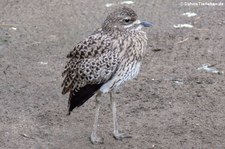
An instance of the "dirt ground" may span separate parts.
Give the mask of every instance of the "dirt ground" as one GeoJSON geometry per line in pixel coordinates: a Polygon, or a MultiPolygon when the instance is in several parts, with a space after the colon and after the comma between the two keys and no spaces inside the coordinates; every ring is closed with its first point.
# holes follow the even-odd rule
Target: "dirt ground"
{"type": "MultiPolygon", "coordinates": [[[[118,116],[120,129],[131,134],[133,138],[120,141],[114,140],[112,136],[112,114],[109,106],[109,97],[105,96],[102,100],[103,104],[100,114],[99,135],[105,138],[103,145],[92,145],[89,140],[94,119],[95,105],[94,100],[90,100],[83,106],[74,110],[71,116],[66,116],[68,96],[61,96],[61,73],[67,60],[66,56],[76,43],[83,39],[101,25],[108,13],[117,6],[105,7],[110,3],[119,3],[123,1],[97,0],[48,0],[0,0],[0,149],[87,149],[91,148],[98,149],[187,149],[220,149],[225,148],[225,80],[223,71],[225,71],[225,1],[223,6],[188,5],[185,1],[173,0],[137,0],[128,5],[136,10],[139,15],[140,19],[153,22],[154,26],[146,30],[149,40],[147,52],[139,77],[128,83],[115,96],[118,100],[118,116]],[[174,28],[179,24],[191,24],[194,28],[174,28]],[[188,12],[195,12],[197,16],[189,17],[182,14],[188,12]],[[201,69],[204,64],[209,66],[201,69]]],[[[216,0],[212,2],[222,2],[216,0]]],[[[189,2],[197,2],[191,0],[189,2]]]]}

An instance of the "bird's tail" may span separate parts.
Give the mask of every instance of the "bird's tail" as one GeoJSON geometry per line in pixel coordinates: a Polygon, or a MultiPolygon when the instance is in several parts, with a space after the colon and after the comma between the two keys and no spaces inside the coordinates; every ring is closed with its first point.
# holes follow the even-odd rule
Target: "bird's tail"
{"type": "Polygon", "coordinates": [[[80,91],[76,91],[74,90],[70,91],[69,99],[68,104],[68,114],[69,116],[71,112],[74,108],[79,107],[83,104],[97,92],[95,91],[98,91],[103,84],[103,83],[101,84],[90,84],[83,87],[78,90],[80,91]]]}

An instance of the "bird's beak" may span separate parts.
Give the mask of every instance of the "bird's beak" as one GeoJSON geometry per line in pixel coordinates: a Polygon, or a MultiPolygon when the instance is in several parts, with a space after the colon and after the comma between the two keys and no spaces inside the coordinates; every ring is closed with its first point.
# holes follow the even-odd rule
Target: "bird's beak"
{"type": "Polygon", "coordinates": [[[152,23],[150,23],[146,21],[144,21],[136,20],[136,21],[129,25],[125,26],[125,28],[132,27],[130,26],[136,25],[134,26],[138,25],[135,30],[139,30],[143,27],[148,27],[152,26],[152,23]]]}
{"type": "Polygon", "coordinates": [[[153,24],[149,22],[145,21],[142,21],[140,24],[144,27],[149,27],[153,26],[153,24]]]}

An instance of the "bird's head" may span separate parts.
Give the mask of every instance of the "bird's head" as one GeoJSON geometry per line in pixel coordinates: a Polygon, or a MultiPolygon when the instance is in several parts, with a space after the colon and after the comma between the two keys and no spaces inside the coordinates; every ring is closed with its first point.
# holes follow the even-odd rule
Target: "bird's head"
{"type": "Polygon", "coordinates": [[[108,15],[108,16],[104,22],[102,28],[106,30],[113,30],[117,29],[121,31],[130,30],[138,30],[142,28],[143,27],[148,27],[152,26],[152,24],[146,21],[141,21],[139,20],[137,15],[133,9],[127,7],[123,7],[115,10],[115,11],[108,15]]]}

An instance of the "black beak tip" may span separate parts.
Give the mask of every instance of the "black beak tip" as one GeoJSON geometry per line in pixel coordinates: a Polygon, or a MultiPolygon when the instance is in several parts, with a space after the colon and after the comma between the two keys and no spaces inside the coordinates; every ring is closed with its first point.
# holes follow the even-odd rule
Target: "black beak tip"
{"type": "Polygon", "coordinates": [[[149,22],[145,21],[142,21],[141,24],[142,25],[145,27],[149,27],[153,26],[153,24],[149,22]]]}

